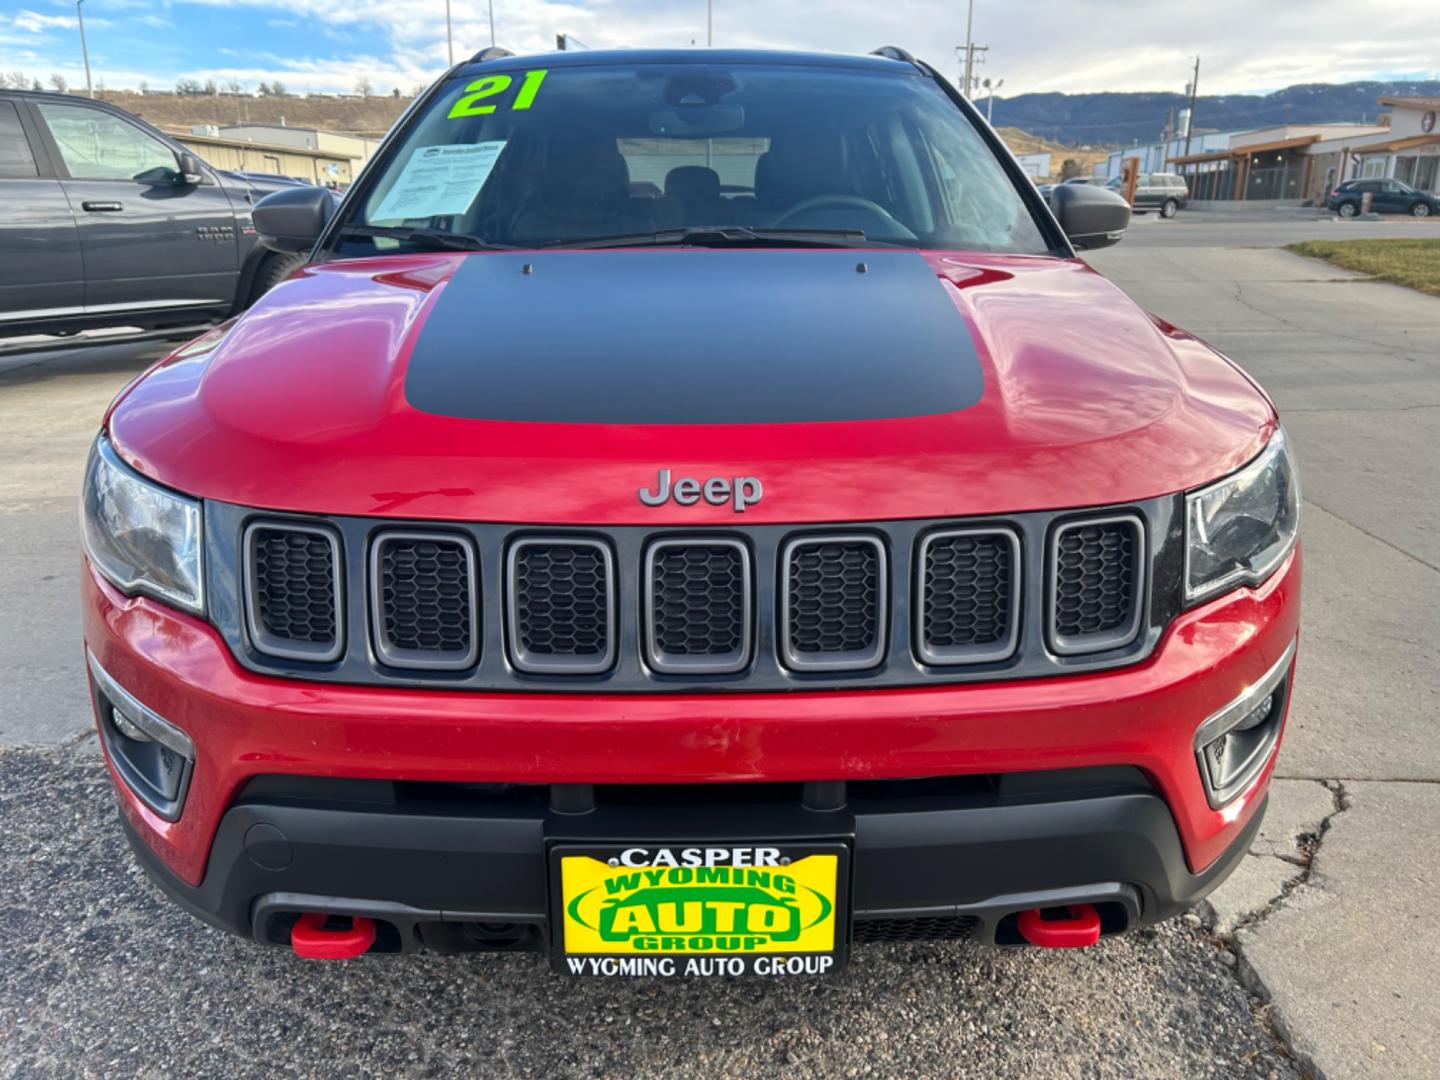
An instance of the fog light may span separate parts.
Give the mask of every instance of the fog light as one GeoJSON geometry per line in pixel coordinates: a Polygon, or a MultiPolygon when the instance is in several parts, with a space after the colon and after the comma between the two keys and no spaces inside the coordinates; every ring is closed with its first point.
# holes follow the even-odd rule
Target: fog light
{"type": "Polygon", "coordinates": [[[92,654],[87,654],[95,689],[101,738],[115,772],[133,795],[161,817],[174,822],[180,816],[196,760],[195,745],[186,732],[135,698],[103,668],[92,654]]]}
{"type": "Polygon", "coordinates": [[[1195,732],[1194,746],[1203,784],[1211,807],[1218,809],[1243,792],[1261,772],[1279,739],[1281,716],[1295,649],[1293,641],[1278,662],[1247,690],[1206,720],[1195,732]]]}
{"type": "Polygon", "coordinates": [[[152,738],[140,728],[132,718],[123,710],[112,703],[110,710],[111,720],[118,731],[128,739],[138,742],[153,742],[152,738]]]}

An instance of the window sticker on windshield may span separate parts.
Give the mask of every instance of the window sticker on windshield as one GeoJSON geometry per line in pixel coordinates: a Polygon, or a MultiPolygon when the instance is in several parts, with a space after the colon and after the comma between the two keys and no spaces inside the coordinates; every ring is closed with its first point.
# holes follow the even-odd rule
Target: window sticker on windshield
{"type": "MultiPolygon", "coordinates": [[[[455,102],[446,117],[452,119],[493,114],[497,108],[496,103],[482,103],[487,99],[503,94],[512,87],[513,77],[506,74],[494,74],[475,81],[466,86],[467,93],[455,102]]],[[[549,69],[537,69],[526,73],[520,86],[509,106],[512,111],[523,111],[531,108],[549,69]]]]}
{"type": "Polygon", "coordinates": [[[372,221],[403,220],[460,214],[467,211],[485,184],[506,142],[499,140],[466,145],[446,145],[419,147],[412,154],[400,175],[378,208],[371,216],[372,221]]]}

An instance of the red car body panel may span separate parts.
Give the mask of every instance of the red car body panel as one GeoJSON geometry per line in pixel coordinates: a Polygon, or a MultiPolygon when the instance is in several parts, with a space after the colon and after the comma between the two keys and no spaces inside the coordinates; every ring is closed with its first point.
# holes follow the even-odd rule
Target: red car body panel
{"type": "Polygon", "coordinates": [[[1189,866],[1197,873],[1219,857],[1261,805],[1274,757],[1245,792],[1218,811],[1210,808],[1202,788],[1191,739],[1199,722],[1241,693],[1282,657],[1299,632],[1300,554],[1298,548],[1263,586],[1236,590],[1178,616],[1150,658],[1131,667],[1083,675],[902,689],[710,695],[680,694],[587,695],[499,694],[341,686],[263,677],[241,668],[213,626],[145,598],[126,598],[86,565],[83,590],[85,638],[100,664],[141,700],[192,734],[199,754],[184,816],[172,823],[153,814],[116,778],[122,811],[179,879],[193,885],[202,879],[215,828],[240,785],[261,774],[530,783],[650,783],[887,778],[1056,769],[1115,764],[1136,765],[1147,773],[1172,810],[1189,866]]]}
{"type": "MultiPolygon", "coordinates": [[[[274,290],[208,350],[183,350],[127,389],[108,423],[115,449],[137,470],[188,494],[272,510],[526,524],[735,524],[729,506],[641,506],[633,496],[663,463],[685,476],[763,476],[766,499],[746,512],[745,523],[798,523],[980,515],[1118,503],[1169,494],[1207,483],[1253,458],[1275,429],[1275,411],[1242,372],[1198,340],[1149,316],[1083,262],[1046,257],[927,253],[975,341],[985,387],[979,404],[958,412],[902,419],[755,425],[606,425],[500,422],[429,415],[407,404],[403,380],[416,335],[461,260],[486,254],[415,255],[314,265],[274,290]]],[[[732,258],[738,252],[678,250],[665,253],[676,260],[732,258]]],[[[565,252],[567,260],[599,253],[565,252]]]]}

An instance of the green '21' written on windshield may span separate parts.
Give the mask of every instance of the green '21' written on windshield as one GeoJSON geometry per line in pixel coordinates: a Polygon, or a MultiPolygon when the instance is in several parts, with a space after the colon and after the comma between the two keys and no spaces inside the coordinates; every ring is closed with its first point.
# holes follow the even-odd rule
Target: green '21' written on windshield
{"type": "MultiPolygon", "coordinates": [[[[507,93],[515,80],[510,74],[495,74],[477,80],[466,86],[466,94],[456,101],[447,115],[448,119],[493,114],[497,108],[496,103],[482,103],[486,100],[507,93]]],[[[512,111],[521,111],[531,108],[548,73],[548,69],[537,69],[525,73],[517,91],[509,106],[512,111]]]]}

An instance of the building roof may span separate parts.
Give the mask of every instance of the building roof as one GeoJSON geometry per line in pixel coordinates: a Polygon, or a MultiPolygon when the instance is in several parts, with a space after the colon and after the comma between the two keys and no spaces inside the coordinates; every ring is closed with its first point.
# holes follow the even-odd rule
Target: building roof
{"type": "Polygon", "coordinates": [[[1440,144],[1440,132],[1435,133],[1397,138],[1386,141],[1351,147],[1351,153],[1357,156],[1364,156],[1372,154],[1397,152],[1433,144],[1440,144]]]}
{"type": "Polygon", "coordinates": [[[1307,135],[1258,143],[1200,154],[1183,155],[1169,158],[1168,162],[1176,164],[1188,164],[1220,160],[1227,158],[1240,158],[1252,156],[1257,153],[1305,146],[1321,140],[1322,136],[1317,134],[1307,135]]]}
{"type": "Polygon", "coordinates": [[[1413,97],[1381,96],[1378,100],[1378,104],[1411,108],[1440,110],[1440,97],[1413,97]]]}
{"type": "Polygon", "coordinates": [[[208,145],[263,151],[272,151],[277,153],[331,160],[351,160],[344,155],[325,150],[289,144],[275,144],[258,142],[221,136],[208,135],[174,129],[167,129],[166,134],[183,144],[200,143],[208,145]]]}

